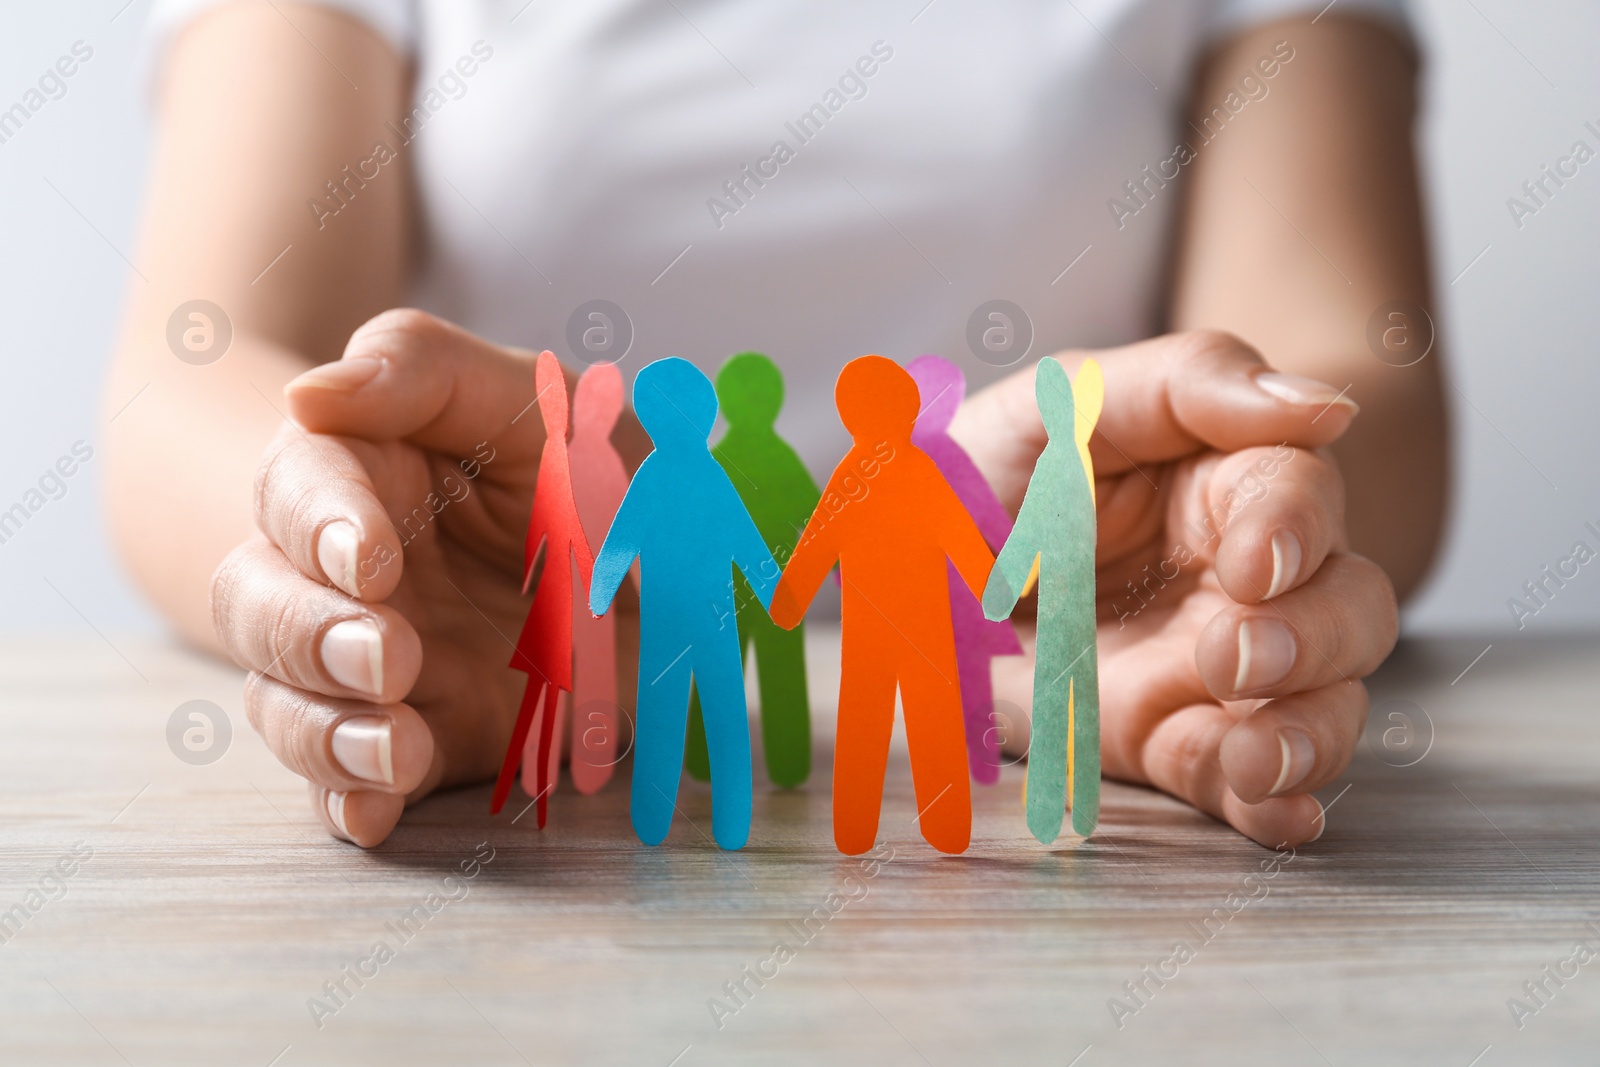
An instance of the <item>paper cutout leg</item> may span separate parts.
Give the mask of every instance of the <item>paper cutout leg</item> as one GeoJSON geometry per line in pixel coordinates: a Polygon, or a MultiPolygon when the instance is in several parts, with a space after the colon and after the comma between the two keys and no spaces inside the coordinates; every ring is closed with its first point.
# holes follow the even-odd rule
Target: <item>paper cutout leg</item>
{"type": "Polygon", "coordinates": [[[696,661],[695,687],[705,695],[704,708],[709,720],[706,732],[712,784],[713,836],[720,847],[732,850],[742,848],[748,840],[751,819],[753,780],[748,715],[741,664],[730,649],[713,650],[696,661]]]}
{"type": "Polygon", "coordinates": [[[1063,821],[1068,774],[1072,782],[1072,818],[1074,833],[1087,837],[1098,823],[1100,768],[1098,678],[1091,550],[1088,560],[1066,559],[1057,568],[1041,566],[1038,632],[1034,678],[1033,711],[1034,734],[1029,753],[1027,810],[1030,828],[1041,841],[1055,840],[1063,821]],[[1088,605],[1082,603],[1084,589],[1090,590],[1088,605]],[[1072,765],[1068,760],[1069,736],[1072,748],[1072,765]]]}
{"type": "Polygon", "coordinates": [[[665,625],[646,623],[641,630],[640,677],[631,799],[632,822],[637,835],[646,845],[658,845],[670,831],[682,766],[692,659],[686,654],[682,639],[665,625]]]}
{"type": "Polygon", "coordinates": [[[702,711],[700,706],[698,687],[691,687],[687,724],[685,752],[685,770],[697,781],[707,782],[711,780],[710,759],[702,711]]]}
{"type": "Polygon", "coordinates": [[[833,793],[834,836],[837,848],[846,855],[860,855],[873,847],[877,834],[888,753],[893,727],[896,680],[893,660],[879,651],[888,642],[901,640],[879,619],[866,617],[845,622],[880,632],[862,632],[863,641],[846,643],[841,648],[841,678],[835,746],[833,793]]]}
{"type": "Polygon", "coordinates": [[[579,603],[574,618],[575,682],[571,699],[570,730],[572,738],[570,771],[574,786],[580,794],[594,794],[610,780],[617,757],[619,726],[617,708],[617,677],[615,619],[610,615],[596,619],[589,614],[587,604],[579,603]]]}
{"type": "MultiPolygon", "coordinates": [[[[545,770],[544,783],[559,783],[564,740],[568,730],[572,701],[570,692],[560,690],[557,694],[550,740],[544,756],[545,770]]],[[[523,758],[523,788],[531,796],[537,796],[541,786],[537,778],[530,781],[530,768],[538,757],[539,729],[531,732],[523,758]]]]}
{"type": "MultiPolygon", "coordinates": [[[[491,812],[497,814],[504,806],[516,777],[517,768],[526,749],[529,736],[538,716],[543,692],[548,691],[552,694],[556,691],[555,687],[534,674],[530,674],[524,692],[510,743],[493,791],[491,801],[491,812]]],[[[543,827],[543,808],[539,813],[539,825],[543,827]]]]}
{"type": "Polygon", "coordinates": [[[965,851],[971,840],[971,804],[967,751],[960,729],[961,699],[958,685],[936,672],[931,664],[912,654],[901,660],[901,688],[908,747],[910,753],[920,830],[927,841],[941,851],[954,854],[965,851]]]}
{"type": "MultiPolygon", "coordinates": [[[[765,768],[771,781],[780,787],[792,788],[801,784],[810,776],[811,750],[809,700],[805,669],[804,624],[791,631],[776,626],[758,604],[740,599],[739,628],[741,643],[741,662],[748,662],[749,647],[754,644],[765,768]]],[[[691,699],[685,766],[692,777],[702,781],[710,780],[711,770],[697,688],[691,699]]],[[[735,578],[741,592],[753,600],[741,578],[735,578]]]]}
{"type": "MultiPolygon", "coordinates": [[[[685,755],[685,768],[694,779],[701,781],[711,781],[711,767],[698,686],[691,688],[685,755]]],[[[749,663],[750,627],[747,623],[746,614],[741,611],[738,616],[738,629],[741,665],[749,663]]],[[[749,596],[748,584],[743,581],[742,576],[736,574],[734,578],[735,590],[735,602],[742,605],[744,596],[749,596]]],[[[764,609],[761,614],[765,620],[764,609]]]]}
{"type": "MultiPolygon", "coordinates": [[[[1007,647],[997,649],[988,629],[993,626],[985,617],[980,603],[971,594],[957,570],[952,565],[948,578],[950,592],[952,623],[970,772],[973,779],[983,784],[992,784],[998,781],[1000,773],[1000,735],[995,725],[991,659],[996,655],[1013,654],[1007,647]]],[[[1004,635],[1014,642],[1016,637],[1008,628],[1004,635]]]]}
{"type": "Polygon", "coordinates": [[[807,780],[811,768],[811,744],[809,702],[805,668],[805,644],[803,623],[791,631],[779,628],[762,612],[750,622],[754,647],[761,712],[760,719],[767,772],[774,784],[786,788],[795,788],[807,780]]]}

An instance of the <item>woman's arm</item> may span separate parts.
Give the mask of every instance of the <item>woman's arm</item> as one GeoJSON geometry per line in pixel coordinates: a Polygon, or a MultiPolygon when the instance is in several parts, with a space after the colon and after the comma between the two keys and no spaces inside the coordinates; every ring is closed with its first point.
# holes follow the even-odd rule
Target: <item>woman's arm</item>
{"type": "Polygon", "coordinates": [[[190,641],[217,650],[209,605],[211,578],[222,558],[253,532],[251,487],[263,453],[284,418],[283,385],[313,364],[335,359],[359,323],[403,300],[410,236],[408,160],[402,150],[365,183],[350,179],[380,140],[397,145],[384,123],[402,115],[410,75],[402,59],[366,26],[320,6],[230,5],[204,16],[175,39],[165,59],[138,263],[145,280],[134,275],[104,400],[107,428],[107,512],[123,562],[150,598],[190,641]],[[232,324],[233,340],[223,359],[196,367],[177,359],[166,340],[168,319],[179,305],[199,297],[222,307],[232,324]],[[345,206],[319,220],[310,201],[334,203],[325,183],[344,182],[345,206]]]}
{"type": "MultiPolygon", "coordinates": [[[[1447,425],[1438,353],[1402,369],[1379,360],[1367,345],[1367,323],[1378,307],[1397,298],[1431,306],[1428,262],[1413,146],[1417,55],[1396,33],[1374,21],[1330,12],[1320,19],[1286,21],[1247,32],[1214,51],[1198,74],[1191,112],[1197,127],[1282,40],[1294,54],[1266,84],[1268,94],[1248,104],[1197,150],[1179,237],[1171,329],[1227,329],[1258,349],[1276,369],[1348,387],[1362,412],[1332,450],[1347,479],[1346,517],[1352,549],[1382,565],[1402,598],[1415,589],[1433,562],[1448,498],[1447,425]]],[[[1190,144],[1202,140],[1191,127],[1190,144]]]]}

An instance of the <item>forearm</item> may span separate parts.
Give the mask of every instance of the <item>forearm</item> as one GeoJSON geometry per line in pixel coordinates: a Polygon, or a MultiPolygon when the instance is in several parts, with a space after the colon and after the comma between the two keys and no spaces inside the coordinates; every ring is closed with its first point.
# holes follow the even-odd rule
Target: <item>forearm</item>
{"type": "Polygon", "coordinates": [[[209,613],[210,576],[224,556],[253,532],[251,491],[264,449],[283,420],[272,405],[282,406],[281,387],[312,361],[256,340],[236,341],[226,366],[216,365],[202,386],[170,376],[139,377],[150,360],[125,352],[106,387],[107,415],[117,417],[107,428],[106,509],[116,545],[125,567],[146,594],[186,640],[220,653],[209,613]]]}
{"type": "MultiPolygon", "coordinates": [[[[1211,57],[1195,84],[1195,115],[1209,114],[1279,41],[1288,41],[1295,54],[1266,84],[1267,96],[1251,102],[1196,153],[1180,235],[1171,327],[1227,329],[1256,347],[1275,368],[1344,386],[1362,409],[1350,431],[1333,448],[1347,483],[1346,515],[1352,548],[1381,564],[1402,597],[1417,587],[1434,557],[1444,521],[1448,480],[1447,431],[1439,351],[1410,367],[1392,367],[1368,348],[1367,325],[1378,307],[1396,299],[1431,307],[1429,271],[1412,141],[1415,59],[1405,42],[1377,23],[1332,14],[1313,25],[1307,20],[1279,23],[1240,36],[1211,57]]],[[[1202,138],[1190,127],[1191,144],[1202,138]]]]}
{"type": "Polygon", "coordinates": [[[404,159],[390,163],[332,218],[318,219],[308,206],[345,167],[370,155],[374,136],[404,96],[405,75],[398,58],[363,26],[323,9],[284,5],[226,7],[203,17],[173,44],[165,66],[140,245],[121,332],[104,395],[107,509],[114,541],[133,578],[185,638],[216,650],[209,608],[210,574],[228,551],[252,533],[251,486],[264,449],[283,420],[282,385],[313,364],[335,358],[360,321],[402,300],[407,227],[404,159]],[[233,339],[212,363],[168,338],[174,310],[198,298],[220,308],[233,339]]]}

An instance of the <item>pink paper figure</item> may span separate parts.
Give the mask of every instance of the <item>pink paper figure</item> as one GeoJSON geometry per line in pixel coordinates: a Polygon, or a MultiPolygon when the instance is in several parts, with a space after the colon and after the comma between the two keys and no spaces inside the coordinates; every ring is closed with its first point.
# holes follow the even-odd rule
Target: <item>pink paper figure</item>
{"type": "MultiPolygon", "coordinates": [[[[553,740],[548,751],[546,782],[557,782],[566,724],[571,724],[570,774],[579,794],[596,793],[610,779],[617,757],[618,721],[615,613],[595,618],[583,597],[573,603],[574,683],[570,693],[562,694],[553,728],[553,740]]],[[[572,436],[567,448],[573,492],[585,537],[590,545],[600,544],[612,522],[629,484],[626,468],[609,440],[623,406],[624,391],[621,374],[613,363],[596,363],[583,372],[575,388],[571,414],[572,436]]],[[[536,796],[535,738],[530,736],[523,760],[524,790],[536,796]]]]}
{"type": "Polygon", "coordinates": [[[545,826],[547,798],[555,779],[546,779],[547,753],[551,751],[558,690],[572,688],[574,595],[573,562],[577,564],[584,601],[591,581],[593,558],[575,503],[567,450],[568,402],[564,373],[553,353],[541,352],[536,363],[536,398],[546,430],[525,545],[524,592],[539,568],[539,582],[510,664],[529,676],[516,723],[491,800],[492,814],[502,809],[528,742],[536,740],[533,760],[538,827],[545,826]],[[535,740],[529,736],[535,720],[539,725],[535,740]]]}
{"type": "MultiPolygon", "coordinates": [[[[948,428],[965,395],[966,384],[963,372],[956,364],[933,354],[913,359],[906,368],[917,383],[922,405],[912,433],[912,442],[934,461],[993,551],[999,551],[1012,531],[1013,521],[966,451],[948,433],[948,428]]],[[[990,660],[997,655],[1023,655],[1021,644],[1010,621],[991,622],[952,563],[948,572],[952,620],[970,769],[975,781],[991,785],[999,779],[1001,730],[995,722],[990,660]]]]}

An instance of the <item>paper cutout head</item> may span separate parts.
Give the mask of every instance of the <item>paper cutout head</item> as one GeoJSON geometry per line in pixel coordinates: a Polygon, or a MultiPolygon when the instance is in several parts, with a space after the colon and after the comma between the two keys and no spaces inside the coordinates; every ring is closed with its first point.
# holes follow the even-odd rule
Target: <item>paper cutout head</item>
{"type": "Polygon", "coordinates": [[[623,392],[620,372],[615,363],[604,362],[590,365],[580,377],[574,391],[575,432],[591,432],[601,436],[609,436],[619,417],[623,406],[623,392]]]}
{"type": "Polygon", "coordinates": [[[1080,366],[1076,379],[1070,379],[1064,367],[1055,358],[1045,358],[1036,367],[1035,397],[1050,441],[1074,440],[1083,469],[1093,483],[1089,442],[1097,425],[1104,403],[1104,373],[1096,360],[1088,359],[1080,366]]]}
{"type": "Polygon", "coordinates": [[[1054,359],[1044,359],[1037,365],[1035,391],[1037,404],[1048,435],[1051,440],[1065,441],[1073,436],[1074,410],[1074,400],[1069,375],[1060,362],[1054,359]]]}
{"type": "Polygon", "coordinates": [[[917,420],[919,431],[926,429],[929,433],[940,433],[948,428],[965,397],[966,387],[965,376],[956,364],[937,355],[922,355],[911,361],[906,368],[918,385],[922,408],[917,420]]]}
{"type": "Polygon", "coordinates": [[[636,415],[656,448],[664,452],[673,451],[687,446],[705,450],[718,412],[717,394],[710,380],[692,363],[677,357],[668,357],[647,365],[636,376],[633,393],[633,404],[636,415]]]}
{"type": "Polygon", "coordinates": [[[536,362],[536,378],[537,400],[548,438],[565,441],[568,429],[568,401],[565,378],[561,365],[553,353],[547,351],[540,354],[536,362]]]}
{"type": "Polygon", "coordinates": [[[836,384],[835,397],[841,420],[852,437],[858,440],[870,440],[876,438],[909,439],[919,411],[920,399],[917,384],[903,367],[882,356],[868,355],[851,361],[840,374],[836,384]]]}
{"type": "Polygon", "coordinates": [[[769,427],[774,423],[784,401],[784,385],[781,373],[769,358],[759,353],[743,352],[730,358],[717,373],[715,389],[722,406],[722,413],[730,425],[749,426],[754,428],[769,427]]]}

